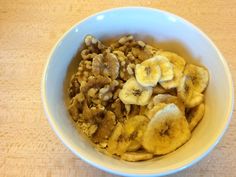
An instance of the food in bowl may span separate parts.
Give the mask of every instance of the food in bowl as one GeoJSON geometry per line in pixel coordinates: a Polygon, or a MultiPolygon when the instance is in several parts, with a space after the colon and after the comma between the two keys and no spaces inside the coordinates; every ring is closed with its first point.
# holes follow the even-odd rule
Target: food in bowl
{"type": "Polygon", "coordinates": [[[184,58],[175,53],[151,46],[142,41],[136,41],[132,35],[125,36],[114,42],[109,45],[105,45],[100,41],[91,35],[87,35],[84,40],[85,48],[81,52],[82,59],[79,63],[78,71],[72,77],[68,91],[71,101],[68,109],[70,114],[79,130],[83,133],[95,144],[98,149],[103,149],[106,153],[114,156],[118,156],[122,159],[128,161],[139,161],[148,160],[156,156],[169,153],[177,149],[189,140],[192,132],[204,115],[204,92],[208,84],[208,72],[206,68],[192,64],[186,63],[184,58]]]}

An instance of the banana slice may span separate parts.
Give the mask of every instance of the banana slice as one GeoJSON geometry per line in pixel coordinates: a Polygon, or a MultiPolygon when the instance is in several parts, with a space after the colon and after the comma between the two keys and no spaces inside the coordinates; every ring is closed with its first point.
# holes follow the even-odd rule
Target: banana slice
{"type": "Polygon", "coordinates": [[[160,67],[161,71],[161,77],[159,81],[160,82],[172,80],[174,76],[173,68],[173,64],[171,64],[169,60],[164,56],[160,55],[158,55],[153,58],[156,58],[157,62],[160,67]]]}
{"type": "Polygon", "coordinates": [[[185,111],[185,107],[183,102],[176,96],[175,96],[168,94],[159,94],[155,96],[154,96],[152,100],[154,105],[156,105],[160,103],[167,103],[165,104],[173,103],[177,105],[180,110],[184,113],[185,111]]]}
{"type": "Polygon", "coordinates": [[[175,53],[167,51],[162,51],[160,55],[165,57],[175,66],[173,67],[181,71],[181,73],[184,69],[186,63],[185,59],[175,53]]]}
{"type": "Polygon", "coordinates": [[[146,152],[127,152],[121,155],[121,159],[132,162],[147,160],[151,159],[153,158],[153,154],[146,152]]]}
{"type": "Polygon", "coordinates": [[[185,103],[186,107],[191,108],[192,108],[198,105],[203,102],[204,98],[204,95],[200,93],[194,91],[191,99],[185,103]]]}
{"type": "MultiPolygon", "coordinates": [[[[149,111],[146,112],[146,116],[150,119],[152,119],[157,112],[165,107],[167,105],[164,103],[159,103],[157,104],[152,106],[149,111]]],[[[148,106],[150,106],[149,104],[148,106]]]]}
{"type": "Polygon", "coordinates": [[[187,117],[187,122],[188,120],[190,130],[192,131],[201,120],[203,117],[205,111],[205,107],[203,103],[191,109],[189,115],[187,117]]]}
{"type": "Polygon", "coordinates": [[[127,149],[130,144],[130,141],[121,135],[125,134],[124,133],[124,125],[121,123],[117,123],[116,127],[109,139],[108,142],[108,146],[107,151],[112,154],[115,154],[120,155],[124,153],[127,149]],[[122,139],[120,138],[123,137],[122,139]]]}
{"type": "Polygon", "coordinates": [[[158,155],[166,154],[173,151],[182,145],[190,138],[191,134],[188,123],[183,114],[175,104],[169,104],[157,112],[151,120],[148,125],[143,137],[142,146],[149,152],[158,155]]]}
{"type": "Polygon", "coordinates": [[[194,89],[198,92],[203,92],[206,88],[208,84],[209,76],[208,72],[205,68],[191,64],[187,64],[184,71],[184,74],[188,76],[192,79],[194,89]]]}
{"type": "Polygon", "coordinates": [[[183,101],[186,107],[191,108],[196,106],[200,104],[204,99],[204,95],[194,90],[194,87],[191,78],[188,76],[184,76],[181,80],[179,85],[177,89],[177,93],[179,98],[183,101]]]}
{"type": "Polygon", "coordinates": [[[161,77],[161,70],[156,58],[154,57],[149,59],[148,59],[141,63],[142,64],[137,64],[135,68],[135,75],[137,80],[141,85],[145,87],[150,86],[155,86],[157,84],[161,77]]]}
{"type": "Polygon", "coordinates": [[[174,75],[173,80],[162,82],[160,82],[160,84],[163,88],[167,89],[171,89],[176,88],[179,84],[181,78],[183,74],[178,70],[174,70],[174,75]]]}
{"type": "Polygon", "coordinates": [[[131,79],[127,80],[119,94],[119,97],[124,104],[128,104],[143,105],[147,105],[151,97],[152,93],[152,88],[150,87],[144,87],[139,84],[136,80],[135,78],[129,78],[131,79]]]}
{"type": "Polygon", "coordinates": [[[141,146],[141,141],[145,130],[149,121],[150,120],[146,117],[141,115],[137,115],[137,116],[132,117],[128,119],[125,123],[124,128],[125,132],[125,136],[130,140],[130,144],[128,148],[127,147],[127,151],[134,151],[138,150],[141,146]]]}
{"type": "Polygon", "coordinates": [[[114,154],[120,155],[127,151],[135,151],[137,150],[141,147],[141,143],[143,135],[149,121],[147,117],[139,115],[132,117],[127,119],[127,120],[124,124],[118,123],[114,131],[108,141],[108,149],[107,149],[109,153],[114,154]]]}
{"type": "Polygon", "coordinates": [[[173,68],[174,76],[172,80],[161,82],[160,83],[161,86],[166,89],[176,88],[177,87],[182,76],[182,73],[184,69],[186,62],[183,58],[176,54],[171,52],[165,51],[164,51],[160,53],[160,55],[165,57],[173,64],[173,68]]]}

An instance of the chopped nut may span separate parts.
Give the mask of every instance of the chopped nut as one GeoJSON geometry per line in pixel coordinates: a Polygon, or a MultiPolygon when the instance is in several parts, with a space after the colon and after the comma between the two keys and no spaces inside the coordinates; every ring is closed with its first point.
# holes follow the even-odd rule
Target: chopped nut
{"type": "Polygon", "coordinates": [[[102,117],[105,111],[102,107],[95,107],[89,108],[86,102],[85,104],[84,102],[83,106],[83,110],[82,115],[83,113],[83,119],[87,122],[97,123],[102,117]]]}
{"type": "Polygon", "coordinates": [[[85,77],[88,77],[89,73],[86,71],[84,71],[83,74],[85,77]]]}
{"type": "Polygon", "coordinates": [[[90,136],[94,134],[96,131],[98,127],[96,126],[98,125],[94,125],[94,124],[90,126],[88,132],[90,136]]]}
{"type": "Polygon", "coordinates": [[[121,38],[120,38],[118,42],[123,45],[124,44],[129,41],[133,40],[133,36],[131,35],[127,36],[125,36],[121,38]]]}
{"type": "Polygon", "coordinates": [[[130,61],[134,61],[135,59],[134,54],[133,56],[132,52],[128,52],[127,56],[130,61]]]}
{"type": "Polygon", "coordinates": [[[106,148],[108,144],[107,141],[106,141],[99,143],[100,148],[106,148]]]}
{"type": "Polygon", "coordinates": [[[84,41],[87,46],[90,46],[92,43],[92,39],[93,37],[89,35],[85,37],[85,41],[84,41]]]}
{"type": "Polygon", "coordinates": [[[96,76],[98,77],[94,77],[88,80],[88,82],[85,82],[85,83],[82,87],[82,83],[81,86],[81,90],[85,95],[89,89],[92,88],[101,88],[105,85],[110,83],[111,82],[109,78],[101,76],[96,76]]]}
{"type": "Polygon", "coordinates": [[[107,101],[112,98],[112,93],[110,92],[108,93],[105,95],[104,95],[102,99],[104,100],[102,101],[107,101]]]}
{"type": "Polygon", "coordinates": [[[92,68],[92,66],[90,65],[86,65],[86,68],[89,70],[93,69],[92,68]]]}
{"type": "Polygon", "coordinates": [[[111,92],[111,88],[110,85],[107,85],[105,86],[99,90],[99,98],[103,100],[103,101],[107,101],[113,97],[111,96],[113,96],[111,92]]]}
{"type": "Polygon", "coordinates": [[[143,46],[144,48],[146,44],[142,41],[137,41],[138,45],[143,48],[143,46]]]}
{"type": "Polygon", "coordinates": [[[136,69],[135,68],[136,65],[132,63],[130,63],[129,65],[132,69],[136,69]]]}
{"type": "Polygon", "coordinates": [[[120,76],[123,80],[124,76],[124,72],[120,72],[120,76]]]}
{"type": "Polygon", "coordinates": [[[129,75],[133,75],[134,73],[134,72],[131,66],[130,67],[130,63],[127,67],[127,71],[129,75]]]}
{"type": "Polygon", "coordinates": [[[80,63],[80,66],[78,68],[78,73],[77,71],[76,75],[78,82],[80,82],[81,85],[81,82],[86,81],[87,81],[89,76],[91,76],[92,72],[91,73],[91,68],[87,68],[86,65],[86,60],[82,60],[80,63]]]}
{"type": "Polygon", "coordinates": [[[116,50],[111,53],[115,54],[120,62],[124,61],[128,58],[124,55],[124,52],[117,50],[116,50]]]}
{"type": "Polygon", "coordinates": [[[83,94],[81,93],[78,94],[74,97],[73,98],[71,101],[71,103],[68,108],[70,114],[74,121],[77,121],[78,120],[80,116],[78,115],[83,111],[81,110],[83,102],[85,98],[83,94]]]}
{"type": "Polygon", "coordinates": [[[92,99],[92,102],[97,105],[101,104],[102,100],[101,102],[101,99],[92,99]]]}
{"type": "Polygon", "coordinates": [[[98,89],[96,88],[91,88],[90,90],[89,88],[88,95],[89,96],[93,98],[97,97],[96,96],[97,91],[98,93],[98,89]]]}
{"type": "Polygon", "coordinates": [[[91,44],[95,44],[99,41],[97,39],[93,37],[91,41],[93,43],[91,44]]]}
{"type": "Polygon", "coordinates": [[[151,51],[146,48],[146,47],[145,45],[144,49],[140,49],[140,48],[133,47],[132,50],[131,49],[133,55],[137,58],[142,61],[152,57],[153,55],[151,51]]]}
{"type": "Polygon", "coordinates": [[[149,45],[145,45],[145,49],[147,52],[153,54],[151,55],[155,55],[158,51],[157,49],[149,45]]]}
{"type": "Polygon", "coordinates": [[[79,68],[78,66],[78,71],[83,71],[83,67],[81,65],[79,68]]]}
{"type": "Polygon", "coordinates": [[[106,86],[100,89],[99,91],[99,95],[106,94],[104,93],[108,92],[110,88],[109,89],[109,85],[106,85],[106,86]]]}
{"type": "Polygon", "coordinates": [[[125,66],[126,62],[124,61],[122,61],[121,64],[121,66],[125,66]]]}
{"type": "Polygon", "coordinates": [[[117,86],[119,86],[119,81],[115,80],[113,80],[110,84],[110,90],[113,91],[114,91],[117,86]]]}
{"type": "Polygon", "coordinates": [[[82,123],[78,123],[77,126],[80,130],[82,130],[83,133],[89,137],[91,137],[96,131],[97,127],[98,126],[90,123],[80,122],[82,123]]]}
{"type": "Polygon", "coordinates": [[[118,49],[124,53],[126,53],[127,46],[125,45],[118,48],[118,49]]]}
{"type": "Polygon", "coordinates": [[[76,74],[74,74],[71,79],[69,89],[68,88],[69,95],[71,98],[75,96],[76,94],[80,92],[80,84],[78,80],[78,78],[76,74]]]}
{"type": "Polygon", "coordinates": [[[106,49],[106,46],[102,44],[99,40],[90,35],[87,35],[85,38],[85,42],[84,40],[86,47],[87,45],[88,50],[92,52],[93,53],[98,53],[102,50],[106,49]]]}

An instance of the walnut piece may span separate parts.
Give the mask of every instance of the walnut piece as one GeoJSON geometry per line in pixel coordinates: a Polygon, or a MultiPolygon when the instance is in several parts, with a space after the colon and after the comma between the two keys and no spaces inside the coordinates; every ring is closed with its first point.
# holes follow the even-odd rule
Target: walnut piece
{"type": "Polygon", "coordinates": [[[89,137],[93,137],[92,136],[96,131],[98,127],[97,126],[97,125],[89,123],[82,122],[78,122],[77,125],[78,129],[82,131],[83,133],[89,137]]]}
{"type": "Polygon", "coordinates": [[[85,95],[89,89],[92,88],[96,88],[100,89],[101,88],[105,85],[110,83],[112,81],[108,78],[103,76],[97,75],[99,76],[93,76],[95,77],[88,78],[88,82],[84,82],[86,83],[82,86],[84,87],[81,87],[81,90],[85,95]]]}
{"type": "Polygon", "coordinates": [[[122,45],[123,45],[128,42],[133,40],[135,38],[131,35],[127,36],[125,36],[121,38],[120,38],[118,42],[122,45]]]}
{"type": "Polygon", "coordinates": [[[69,112],[75,122],[76,121],[79,119],[79,115],[82,111],[82,108],[83,102],[85,99],[84,95],[81,93],[78,94],[74,97],[73,98],[71,101],[71,103],[68,108],[69,112]]]}
{"type": "Polygon", "coordinates": [[[120,68],[119,62],[116,56],[117,55],[115,55],[111,53],[107,53],[105,54],[100,54],[95,57],[94,58],[92,64],[92,71],[94,75],[98,75],[109,76],[113,79],[116,79],[119,73],[119,66],[120,68]]]}
{"type": "Polygon", "coordinates": [[[82,59],[87,60],[93,59],[96,55],[97,57],[97,53],[93,53],[87,49],[85,49],[81,51],[81,55],[82,59]]]}
{"type": "Polygon", "coordinates": [[[116,50],[111,53],[115,54],[120,62],[127,60],[127,58],[124,53],[124,52],[117,50],[116,50]]]}
{"type": "Polygon", "coordinates": [[[143,61],[149,58],[153,57],[153,55],[151,51],[147,49],[146,45],[143,49],[141,48],[133,47],[131,51],[132,51],[132,55],[133,53],[134,57],[138,58],[140,61],[143,61]]]}
{"type": "Polygon", "coordinates": [[[101,105],[98,105],[90,108],[89,106],[88,108],[88,104],[85,102],[83,105],[83,110],[82,114],[83,118],[85,121],[86,122],[95,123],[95,124],[100,121],[100,120],[104,115],[105,111],[106,112],[105,108],[101,105]]]}
{"type": "Polygon", "coordinates": [[[84,43],[85,41],[85,44],[92,53],[97,53],[101,52],[101,51],[106,49],[106,46],[105,45],[100,42],[102,41],[100,41],[94,37],[90,35],[87,35],[85,38],[84,43]]]}
{"type": "Polygon", "coordinates": [[[73,98],[76,94],[80,92],[80,83],[77,76],[75,75],[77,74],[74,74],[71,79],[70,84],[68,91],[70,98],[73,98]]]}

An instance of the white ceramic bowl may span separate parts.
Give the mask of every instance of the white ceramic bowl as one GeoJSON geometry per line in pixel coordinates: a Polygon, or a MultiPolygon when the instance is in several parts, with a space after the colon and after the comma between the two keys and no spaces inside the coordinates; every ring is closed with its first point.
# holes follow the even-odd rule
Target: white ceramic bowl
{"type": "Polygon", "coordinates": [[[147,8],[129,7],[131,8],[121,8],[105,11],[91,16],[72,27],[63,35],[53,49],[46,64],[42,82],[42,99],[47,117],[53,129],[57,135],[68,148],[76,155],[93,166],[115,174],[131,176],[159,176],[173,173],[184,169],[194,164],[208,154],[219,141],[224,133],[229,124],[233,106],[233,87],[230,72],[225,60],[220,52],[210,39],[206,35],[193,25],[178,16],[159,10],[147,8]],[[191,62],[201,64],[208,68],[210,76],[210,81],[205,96],[206,111],[203,119],[194,131],[190,140],[184,145],[173,153],[149,161],[134,163],[118,160],[107,156],[97,151],[76,131],[67,111],[65,104],[64,85],[68,71],[69,66],[78,49],[80,48],[86,34],[92,34],[98,38],[109,37],[125,34],[135,34],[142,38],[157,40],[160,46],[164,48],[178,53],[191,62]]]}

